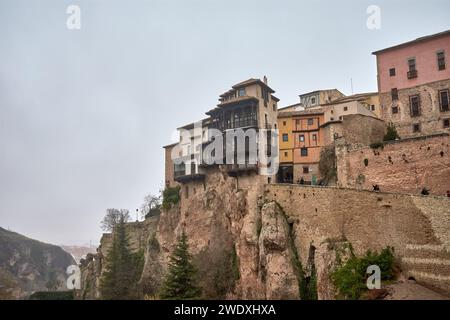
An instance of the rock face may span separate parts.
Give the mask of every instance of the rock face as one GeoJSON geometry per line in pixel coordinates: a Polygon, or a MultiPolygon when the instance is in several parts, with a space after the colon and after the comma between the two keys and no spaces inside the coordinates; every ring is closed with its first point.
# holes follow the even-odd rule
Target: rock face
{"type": "MultiPolygon", "coordinates": [[[[448,264],[448,256],[440,253],[449,249],[450,199],[430,196],[426,197],[346,189],[269,184],[266,177],[252,174],[230,177],[221,167],[208,171],[204,182],[193,181],[182,185],[180,193],[180,202],[168,210],[162,210],[161,216],[127,226],[132,250],[145,252],[145,263],[140,281],[143,294],[156,298],[167,269],[168,260],[179,235],[184,231],[188,237],[189,247],[195,265],[198,270],[198,283],[203,291],[203,298],[258,299],[334,299],[336,294],[330,276],[336,266],[348,256],[350,243],[356,255],[363,255],[368,250],[380,250],[388,246],[393,246],[403,272],[417,281],[449,292],[448,269],[444,270],[441,266],[448,264]],[[424,254],[432,249],[436,251],[432,256],[424,254]]],[[[82,266],[82,289],[91,287],[84,298],[99,298],[98,285],[102,272],[102,262],[112,239],[110,235],[104,235],[96,258],[82,266]]]]}
{"type": "MultiPolygon", "coordinates": [[[[142,244],[131,249],[145,251],[145,263],[140,283],[144,294],[156,297],[166,271],[168,260],[182,231],[186,233],[194,263],[198,271],[198,282],[202,289],[203,298],[276,299],[299,299],[299,281],[297,275],[294,250],[290,235],[288,223],[281,209],[274,203],[264,203],[261,196],[263,192],[262,188],[267,178],[255,175],[230,177],[220,169],[209,172],[204,183],[192,182],[183,186],[180,193],[181,201],[168,210],[163,210],[158,220],[136,224],[134,228],[126,227],[130,238],[142,240],[129,241],[142,244]]],[[[82,298],[99,298],[98,284],[102,273],[102,265],[112,239],[111,235],[104,235],[97,255],[82,265],[82,298]]]]}
{"type": "Polygon", "coordinates": [[[299,273],[296,266],[297,261],[296,256],[291,238],[290,229],[286,218],[279,205],[274,202],[269,202],[262,207],[261,214],[261,222],[262,226],[259,238],[259,257],[260,271],[259,273],[261,282],[264,286],[266,299],[298,299],[300,290],[299,285],[299,273]]]}
{"type": "Polygon", "coordinates": [[[28,238],[17,233],[0,228],[0,299],[16,299],[25,298],[35,291],[60,290],[66,290],[66,268],[70,265],[77,264],[71,255],[57,246],[44,243],[28,238]]]}

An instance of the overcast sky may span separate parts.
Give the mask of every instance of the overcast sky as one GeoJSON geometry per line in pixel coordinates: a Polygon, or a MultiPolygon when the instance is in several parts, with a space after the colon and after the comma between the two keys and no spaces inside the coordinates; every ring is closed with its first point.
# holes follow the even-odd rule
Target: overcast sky
{"type": "Polygon", "coordinates": [[[305,1],[163,0],[157,1],[63,0],[0,0],[0,225],[39,240],[59,244],[97,243],[101,235],[100,222],[107,208],[128,208],[132,212],[139,207],[145,194],[158,192],[162,185],[164,171],[162,146],[171,142],[174,128],[204,117],[204,112],[216,105],[218,96],[232,85],[248,78],[267,76],[282,106],[298,102],[298,94],[318,89],[336,88],[347,94],[351,94],[350,81],[352,77],[355,92],[377,91],[375,58],[370,52],[422,36],[450,29],[450,2],[446,0],[406,1],[325,1],[313,0],[305,1]],[[81,30],[68,30],[66,9],[71,3],[81,7],[81,30]],[[373,3],[381,8],[381,30],[368,30],[366,8],[373,3]]]}

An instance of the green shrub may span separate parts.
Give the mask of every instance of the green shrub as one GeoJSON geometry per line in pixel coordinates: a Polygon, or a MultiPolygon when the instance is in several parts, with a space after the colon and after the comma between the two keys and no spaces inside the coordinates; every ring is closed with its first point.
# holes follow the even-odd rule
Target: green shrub
{"type": "Polygon", "coordinates": [[[72,291],[39,291],[34,293],[28,298],[31,300],[74,300],[74,292],[72,291]]]}
{"type": "Polygon", "coordinates": [[[383,148],[384,146],[384,142],[376,142],[371,144],[370,143],[370,148],[374,149],[383,148]]]}
{"type": "Polygon", "coordinates": [[[163,201],[162,205],[165,210],[166,208],[166,210],[171,208],[173,204],[177,204],[179,202],[180,198],[180,186],[175,186],[177,187],[166,187],[163,191],[163,201]]]}
{"type": "Polygon", "coordinates": [[[393,248],[387,247],[378,254],[375,252],[368,251],[364,257],[357,257],[352,254],[345,264],[341,265],[332,273],[331,278],[338,291],[338,298],[349,299],[359,299],[362,293],[367,289],[366,282],[368,274],[366,273],[367,269],[370,265],[377,265],[381,271],[381,280],[391,280],[394,276],[394,261],[393,248]]]}
{"type": "Polygon", "coordinates": [[[386,141],[390,141],[398,139],[400,139],[400,137],[398,134],[394,124],[391,122],[390,122],[387,127],[387,130],[383,140],[386,141]]]}

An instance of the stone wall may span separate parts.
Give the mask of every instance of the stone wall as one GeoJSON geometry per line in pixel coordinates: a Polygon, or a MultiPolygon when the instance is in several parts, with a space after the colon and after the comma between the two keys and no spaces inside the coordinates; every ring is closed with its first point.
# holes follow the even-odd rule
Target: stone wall
{"type": "Polygon", "coordinates": [[[443,119],[450,119],[450,111],[440,111],[439,90],[450,89],[450,79],[448,79],[405,89],[398,90],[398,100],[393,101],[390,92],[386,92],[380,93],[381,115],[383,120],[394,123],[401,138],[413,137],[416,136],[433,134],[437,133],[450,132],[450,128],[444,128],[443,119]],[[409,98],[414,95],[419,95],[420,99],[420,116],[411,116],[409,98]],[[412,128],[413,124],[420,124],[420,132],[413,132],[412,128]],[[398,107],[398,113],[393,113],[392,107],[398,107]]]}
{"type": "Polygon", "coordinates": [[[277,184],[279,185],[265,185],[265,200],[275,201],[282,207],[293,230],[297,250],[301,261],[309,261],[311,247],[316,248],[315,261],[318,271],[319,298],[330,298],[329,267],[334,262],[330,260],[329,243],[346,241],[350,242],[358,255],[364,254],[368,249],[379,250],[387,246],[394,247],[396,256],[406,277],[414,277],[418,282],[450,292],[450,232],[450,199],[445,197],[403,195],[390,193],[363,191],[325,187],[315,187],[277,184]]]}
{"type": "Polygon", "coordinates": [[[334,143],[335,141],[349,143],[360,143],[366,145],[376,142],[382,141],[386,130],[385,122],[377,118],[354,113],[353,115],[344,115],[341,121],[330,122],[323,125],[324,137],[324,145],[328,145],[334,143]]]}
{"type": "Polygon", "coordinates": [[[381,148],[373,149],[367,146],[351,145],[336,146],[337,166],[338,186],[349,188],[372,190],[374,185],[378,185],[381,191],[419,194],[426,187],[432,195],[445,195],[450,188],[450,135],[443,134],[402,140],[387,143],[381,148]]]}

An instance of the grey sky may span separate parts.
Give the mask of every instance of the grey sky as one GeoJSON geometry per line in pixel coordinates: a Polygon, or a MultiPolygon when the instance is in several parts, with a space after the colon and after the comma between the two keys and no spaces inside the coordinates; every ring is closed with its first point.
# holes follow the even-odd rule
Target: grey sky
{"type": "Polygon", "coordinates": [[[40,240],[60,244],[79,244],[99,240],[101,233],[99,223],[108,207],[127,208],[134,212],[147,192],[157,193],[163,182],[163,145],[171,142],[171,134],[176,127],[201,118],[207,110],[216,104],[218,96],[233,84],[251,77],[268,76],[270,86],[276,90],[282,106],[297,102],[300,93],[323,88],[336,88],[350,95],[350,78],[354,78],[354,92],[376,91],[376,66],[372,51],[450,28],[450,2],[446,0],[408,1],[312,1],[163,0],[159,1],[43,0],[36,1],[0,0],[0,225],[40,240]],[[70,3],[81,6],[81,31],[71,31],[66,28],[66,8],[70,3]],[[366,28],[366,8],[372,4],[381,6],[381,30],[371,31],[366,28]]]}

